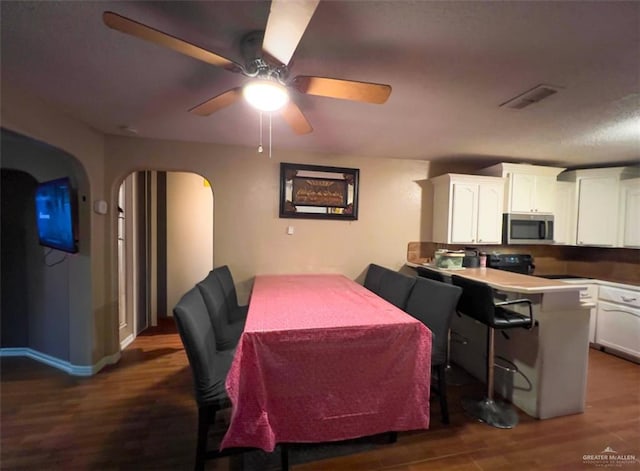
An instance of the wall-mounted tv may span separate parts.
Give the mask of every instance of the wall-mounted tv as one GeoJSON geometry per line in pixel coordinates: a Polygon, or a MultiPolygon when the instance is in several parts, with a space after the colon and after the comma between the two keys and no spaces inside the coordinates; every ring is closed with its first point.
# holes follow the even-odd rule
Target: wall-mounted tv
{"type": "Polygon", "coordinates": [[[75,254],[78,250],[77,241],[77,214],[75,193],[68,177],[39,183],[37,187],[35,196],[36,220],[40,245],[75,254]]]}

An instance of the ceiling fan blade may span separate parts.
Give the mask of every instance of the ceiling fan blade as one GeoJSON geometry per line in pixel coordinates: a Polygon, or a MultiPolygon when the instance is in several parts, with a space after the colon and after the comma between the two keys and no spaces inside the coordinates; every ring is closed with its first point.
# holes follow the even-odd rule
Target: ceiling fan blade
{"type": "Polygon", "coordinates": [[[233,72],[240,72],[242,69],[238,64],[224,57],[189,43],[185,41],[145,25],[112,12],[108,11],[103,13],[103,20],[106,25],[111,28],[119,31],[172,49],[186,55],[210,64],[224,68],[233,72]]]}
{"type": "Polygon", "coordinates": [[[202,116],[207,116],[217,111],[234,103],[242,97],[242,87],[237,87],[227,91],[208,100],[190,109],[189,112],[202,116]]]}
{"type": "Polygon", "coordinates": [[[285,121],[286,121],[296,134],[305,134],[310,133],[313,129],[300,109],[291,99],[286,106],[282,109],[281,113],[285,121]]]}
{"type": "Polygon", "coordinates": [[[390,95],[391,91],[391,85],[346,80],[311,76],[297,76],[292,81],[291,86],[300,92],[312,95],[343,99],[376,104],[381,104],[386,102],[390,95]]]}
{"type": "Polygon", "coordinates": [[[270,12],[265,31],[263,42],[263,51],[287,66],[304,33],[317,7],[319,0],[272,0],[270,12]]]}

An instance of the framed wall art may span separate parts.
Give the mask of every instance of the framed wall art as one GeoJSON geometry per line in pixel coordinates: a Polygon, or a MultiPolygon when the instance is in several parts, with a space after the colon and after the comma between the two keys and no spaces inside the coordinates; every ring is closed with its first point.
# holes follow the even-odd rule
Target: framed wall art
{"type": "Polygon", "coordinates": [[[287,163],[280,163],[280,210],[279,214],[281,218],[303,218],[353,220],[357,220],[358,212],[358,197],[359,169],[287,163]]]}

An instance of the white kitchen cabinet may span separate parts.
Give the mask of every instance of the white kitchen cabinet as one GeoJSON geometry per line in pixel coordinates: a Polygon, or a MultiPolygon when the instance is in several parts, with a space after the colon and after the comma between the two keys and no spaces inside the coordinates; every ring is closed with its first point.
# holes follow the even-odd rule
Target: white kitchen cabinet
{"type": "Polygon", "coordinates": [[[504,182],[502,178],[455,174],[447,174],[431,179],[433,190],[433,242],[457,244],[500,244],[502,239],[502,223],[504,182]]]}
{"type": "Polygon", "coordinates": [[[624,247],[631,247],[640,248],[640,178],[621,181],[621,196],[622,206],[621,217],[622,225],[621,230],[622,238],[621,245],[624,247]]]}
{"type": "Polygon", "coordinates": [[[553,213],[554,215],[554,244],[575,245],[576,241],[577,216],[576,213],[576,186],[575,182],[570,182],[558,181],[556,188],[556,200],[553,213]]]}
{"type": "Polygon", "coordinates": [[[596,336],[596,343],[603,347],[608,348],[640,360],[640,290],[625,289],[608,286],[600,286],[597,315],[596,336]]]}
{"type": "Polygon", "coordinates": [[[577,202],[576,245],[604,246],[620,246],[621,231],[620,227],[621,191],[622,181],[640,175],[640,167],[614,167],[608,168],[576,170],[562,173],[558,178],[562,181],[576,182],[577,202]]]}
{"type": "MultiPolygon", "coordinates": [[[[555,177],[514,173],[510,175],[510,204],[507,212],[541,212],[552,213],[554,209],[554,205],[556,190],[555,186],[556,182],[555,177]]],[[[563,169],[558,169],[558,173],[562,170],[563,169]]]]}
{"type": "Polygon", "coordinates": [[[478,186],[479,192],[477,234],[477,243],[502,243],[502,221],[504,184],[501,182],[481,182],[478,186]]]}
{"type": "Polygon", "coordinates": [[[448,242],[454,243],[460,241],[465,242],[474,242],[477,232],[478,206],[478,184],[458,182],[452,184],[453,199],[451,203],[451,221],[450,234],[448,242]]]}
{"type": "Polygon", "coordinates": [[[504,206],[505,212],[528,213],[534,212],[547,213],[554,213],[556,198],[556,178],[565,168],[551,167],[524,164],[502,163],[478,171],[483,175],[506,177],[506,186],[504,206]]]}
{"type": "Polygon", "coordinates": [[[615,246],[616,242],[619,198],[618,180],[614,177],[585,177],[578,180],[578,203],[577,245],[615,246]]]}
{"type": "Polygon", "coordinates": [[[511,197],[508,199],[507,212],[528,212],[533,211],[535,195],[536,178],[535,175],[521,174],[514,174],[510,176],[511,197]]]}

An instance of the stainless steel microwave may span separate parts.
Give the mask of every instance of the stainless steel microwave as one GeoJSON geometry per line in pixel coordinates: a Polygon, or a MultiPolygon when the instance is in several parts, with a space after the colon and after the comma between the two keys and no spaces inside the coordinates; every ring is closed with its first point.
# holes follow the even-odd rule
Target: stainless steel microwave
{"type": "Polygon", "coordinates": [[[503,216],[503,244],[552,244],[554,241],[554,216],[551,214],[531,214],[505,213],[503,216]]]}

